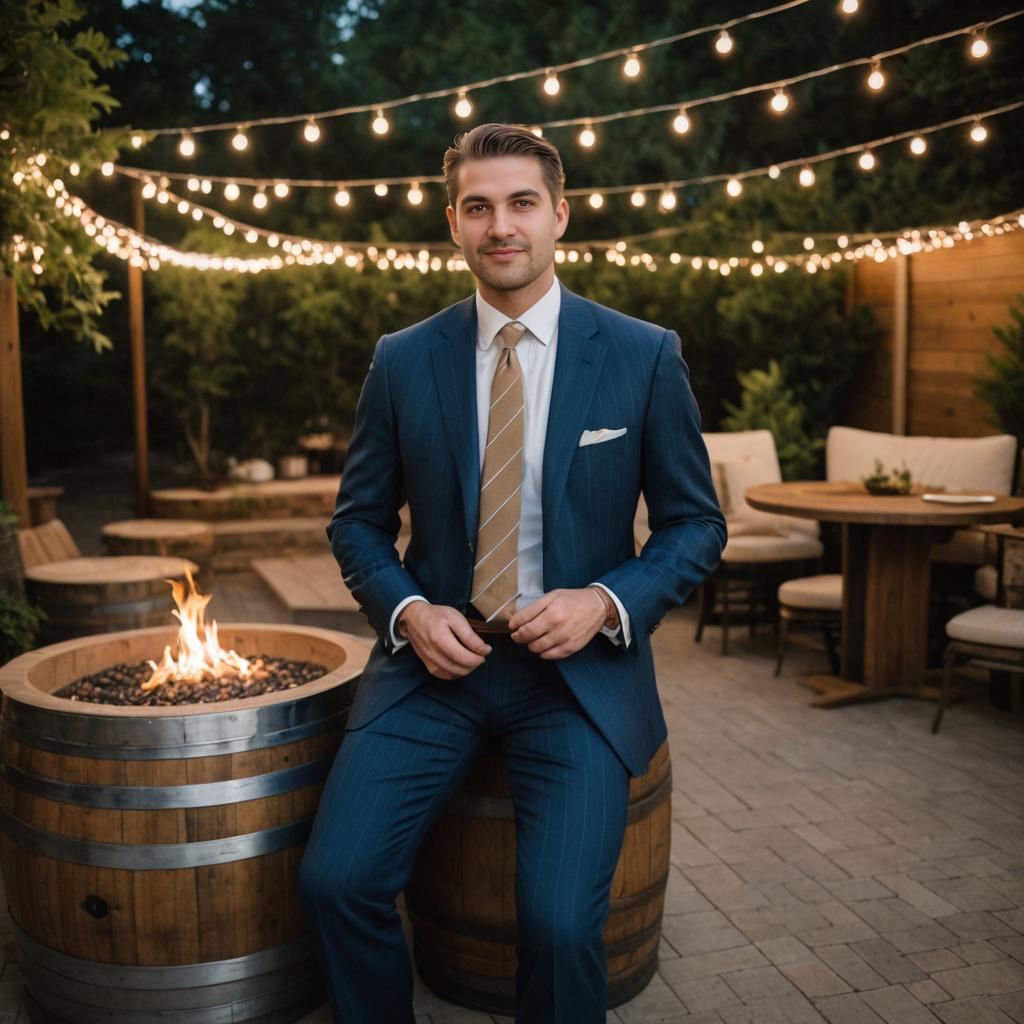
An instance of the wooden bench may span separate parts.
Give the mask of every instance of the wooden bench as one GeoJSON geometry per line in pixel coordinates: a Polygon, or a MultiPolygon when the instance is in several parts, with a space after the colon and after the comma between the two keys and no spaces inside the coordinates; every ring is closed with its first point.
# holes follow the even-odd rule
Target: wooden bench
{"type": "Polygon", "coordinates": [[[219,572],[245,571],[251,568],[254,560],[271,556],[279,558],[303,555],[317,555],[330,552],[326,533],[327,517],[292,517],[286,518],[252,519],[215,522],[211,524],[214,537],[214,569],[219,572]]]}

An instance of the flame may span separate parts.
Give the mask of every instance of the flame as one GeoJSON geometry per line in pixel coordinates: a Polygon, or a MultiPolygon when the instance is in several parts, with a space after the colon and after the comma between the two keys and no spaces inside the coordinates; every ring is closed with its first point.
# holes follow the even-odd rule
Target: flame
{"type": "Polygon", "coordinates": [[[154,674],[140,688],[149,690],[170,680],[193,682],[203,681],[204,677],[217,678],[232,671],[246,678],[251,672],[249,662],[232,650],[225,650],[219,645],[216,620],[211,620],[208,627],[205,622],[205,608],[213,596],[198,593],[189,568],[186,564],[187,588],[176,580],[168,580],[177,609],[171,612],[180,622],[177,638],[178,654],[176,659],[171,654],[172,645],[166,645],[160,665],[150,659],[148,663],[154,674]]]}

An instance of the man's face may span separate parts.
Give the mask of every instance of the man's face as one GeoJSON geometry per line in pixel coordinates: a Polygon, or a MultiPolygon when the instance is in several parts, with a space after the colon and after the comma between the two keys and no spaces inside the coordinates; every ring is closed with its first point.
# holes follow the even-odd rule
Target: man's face
{"type": "Polygon", "coordinates": [[[568,205],[564,197],[556,206],[543,179],[540,161],[527,155],[465,160],[458,169],[458,192],[455,208],[447,207],[452,239],[460,246],[471,271],[484,284],[497,291],[512,291],[526,287],[544,273],[553,263],[556,241],[562,237],[568,222],[568,205]]]}

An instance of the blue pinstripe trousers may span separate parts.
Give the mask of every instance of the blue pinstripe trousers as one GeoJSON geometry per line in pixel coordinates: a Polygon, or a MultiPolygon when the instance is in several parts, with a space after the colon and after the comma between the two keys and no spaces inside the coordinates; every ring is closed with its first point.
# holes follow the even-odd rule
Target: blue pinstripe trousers
{"type": "Polygon", "coordinates": [[[625,831],[629,781],[626,769],[581,709],[554,666],[504,637],[487,638],[493,649],[483,665],[460,681],[430,678],[365,726],[347,732],[330,774],[300,870],[299,891],[307,924],[323,958],[333,1017],[340,1024],[413,1024],[411,965],[395,899],[408,882],[418,846],[476,760],[487,734],[496,737],[502,749],[516,815],[517,1021],[521,1024],[605,1024],[608,976],[601,933],[607,920],[609,891],[625,831]]]}

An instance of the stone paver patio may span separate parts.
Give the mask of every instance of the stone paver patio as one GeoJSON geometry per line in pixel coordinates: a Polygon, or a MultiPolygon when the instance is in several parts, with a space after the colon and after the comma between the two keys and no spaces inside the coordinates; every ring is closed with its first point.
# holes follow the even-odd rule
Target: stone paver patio
{"type": "MultiPolygon", "coordinates": [[[[693,644],[694,608],[674,611],[653,638],[670,737],[674,776],[672,861],[658,973],[645,992],[607,1015],[616,1024],[662,1021],[674,1024],[878,1024],[1024,1022],[1024,731],[1020,714],[993,711],[981,683],[968,686],[968,701],[950,709],[939,736],[929,734],[932,704],[896,700],[824,712],[807,706],[811,694],[796,683],[799,673],[825,666],[824,653],[792,645],[784,676],[774,680],[771,638],[752,641],[738,629],[730,658],[718,656],[718,631],[693,644]]],[[[218,577],[212,613],[224,619],[272,620],[282,617],[253,574],[218,577]]],[[[4,968],[0,984],[0,1024],[26,1024],[28,1016],[8,920],[3,918],[4,968]]],[[[417,1024],[472,1024],[510,1019],[463,1010],[439,999],[417,983],[417,1024]]],[[[324,1007],[302,1024],[331,1024],[324,1007]]]]}

